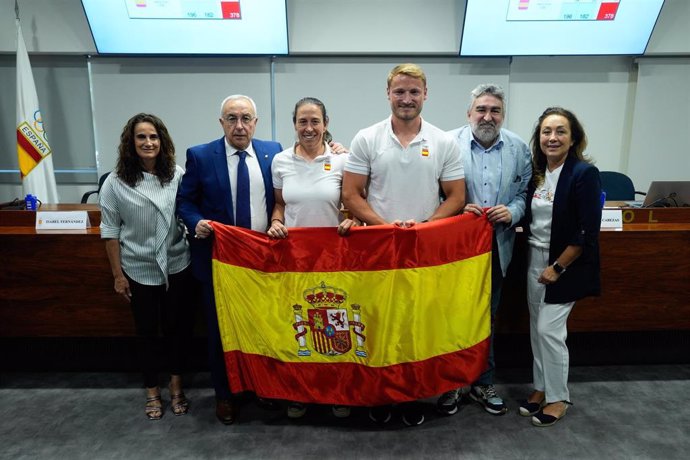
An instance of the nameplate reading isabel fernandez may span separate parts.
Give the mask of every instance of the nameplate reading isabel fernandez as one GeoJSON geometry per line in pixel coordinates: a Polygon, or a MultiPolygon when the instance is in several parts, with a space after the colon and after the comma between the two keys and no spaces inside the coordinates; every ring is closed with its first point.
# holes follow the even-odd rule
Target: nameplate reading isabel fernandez
{"type": "Polygon", "coordinates": [[[88,215],[88,211],[38,211],[36,214],[36,229],[50,230],[79,229],[85,229],[90,226],[88,215]]]}

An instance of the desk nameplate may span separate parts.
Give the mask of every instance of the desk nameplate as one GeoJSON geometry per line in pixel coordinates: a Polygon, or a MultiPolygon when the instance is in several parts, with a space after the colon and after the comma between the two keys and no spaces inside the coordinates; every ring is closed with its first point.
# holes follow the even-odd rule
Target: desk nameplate
{"type": "Polygon", "coordinates": [[[90,226],[88,212],[84,210],[77,210],[73,211],[36,211],[36,230],[84,230],[90,226]]]}
{"type": "Polygon", "coordinates": [[[607,229],[622,230],[623,226],[623,221],[621,209],[610,209],[606,208],[602,210],[601,229],[607,229]]]}
{"type": "MultiPolygon", "coordinates": [[[[0,228],[13,227],[28,227],[35,228],[36,218],[37,211],[15,210],[0,210],[0,228]]],[[[94,228],[100,226],[100,207],[95,204],[45,204],[40,207],[39,211],[72,211],[83,210],[88,212],[89,221],[94,228]]]]}

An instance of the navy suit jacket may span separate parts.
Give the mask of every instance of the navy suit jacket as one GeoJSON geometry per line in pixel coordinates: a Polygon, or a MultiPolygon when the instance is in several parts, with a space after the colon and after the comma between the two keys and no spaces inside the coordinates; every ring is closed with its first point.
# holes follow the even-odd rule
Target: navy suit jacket
{"type": "MultiPolygon", "coordinates": [[[[186,171],[179,186],[177,200],[177,212],[184,222],[190,234],[190,244],[192,260],[192,269],[196,278],[203,282],[211,283],[211,260],[212,238],[202,239],[194,239],[195,227],[200,220],[206,219],[234,226],[234,214],[224,137],[209,143],[188,148],[186,155],[186,171]]],[[[266,211],[269,222],[274,204],[274,196],[271,173],[271,166],[274,156],[284,149],[276,142],[253,139],[252,144],[261,168],[266,194],[266,211]]]]}
{"type": "MultiPolygon", "coordinates": [[[[568,245],[582,246],[583,252],[567,269],[559,278],[557,282],[546,286],[545,301],[549,303],[565,303],[578,300],[584,297],[600,294],[600,269],[599,236],[602,212],[600,199],[601,187],[599,172],[595,166],[568,156],[561,171],[554,196],[551,235],[549,253],[549,264],[553,263],[568,245]]],[[[535,188],[533,180],[528,190],[527,213],[527,221],[531,223],[531,204],[535,188]]]]}

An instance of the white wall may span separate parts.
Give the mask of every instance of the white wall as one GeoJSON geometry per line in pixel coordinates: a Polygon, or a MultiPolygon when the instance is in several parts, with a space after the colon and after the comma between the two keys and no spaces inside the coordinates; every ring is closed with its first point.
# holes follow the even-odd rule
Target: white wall
{"type": "Polygon", "coordinates": [[[690,91],[687,87],[690,83],[690,58],[682,59],[660,59],[642,58],[638,61],[639,69],[639,79],[635,96],[635,115],[632,126],[629,164],[626,170],[634,180],[637,190],[646,191],[651,180],[690,180],[690,155],[685,140],[690,132],[690,91]]]}
{"type": "MultiPolygon", "coordinates": [[[[80,0],[18,0],[22,29],[28,53],[94,54],[96,50],[87,21],[84,15],[80,0]]],[[[14,0],[0,0],[0,53],[16,53],[16,34],[14,0]]]]}
{"type": "Polygon", "coordinates": [[[131,116],[139,112],[155,113],[166,123],[175,144],[178,163],[184,165],[186,147],[203,143],[222,137],[222,130],[218,120],[220,116],[220,104],[226,96],[237,93],[250,95],[255,101],[260,119],[255,135],[265,139],[271,137],[270,62],[269,58],[241,59],[140,58],[109,58],[91,57],[94,121],[99,175],[114,168],[116,160],[116,152],[122,127],[131,116]]]}
{"type": "Polygon", "coordinates": [[[681,54],[689,55],[690,51],[690,31],[688,30],[690,25],[690,1],[686,0],[665,0],[664,5],[645,53],[646,56],[651,56],[681,54]]]}
{"type": "Polygon", "coordinates": [[[289,48],[291,54],[346,54],[353,55],[382,54],[413,55],[417,54],[458,55],[466,2],[455,0],[350,0],[345,1],[323,0],[288,0],[289,48]]]}
{"type": "Polygon", "coordinates": [[[630,132],[631,96],[634,92],[635,82],[630,80],[634,70],[631,59],[627,57],[541,57],[537,58],[514,58],[510,70],[510,98],[508,110],[508,119],[512,128],[529,142],[538,117],[548,106],[562,106],[574,112],[583,124],[587,134],[589,145],[587,152],[595,161],[600,170],[612,170],[623,171],[628,152],[627,138],[630,132]]]}

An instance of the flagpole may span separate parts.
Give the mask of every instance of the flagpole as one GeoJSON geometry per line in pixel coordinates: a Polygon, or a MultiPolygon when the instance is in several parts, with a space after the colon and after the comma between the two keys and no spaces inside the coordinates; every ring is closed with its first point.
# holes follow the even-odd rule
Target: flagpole
{"type": "Polygon", "coordinates": [[[23,191],[27,195],[31,195],[44,203],[59,203],[52,156],[52,151],[49,145],[40,109],[34,80],[28,53],[22,33],[19,12],[18,0],[15,0],[15,8],[17,35],[17,116],[16,132],[18,161],[23,191]]]}

